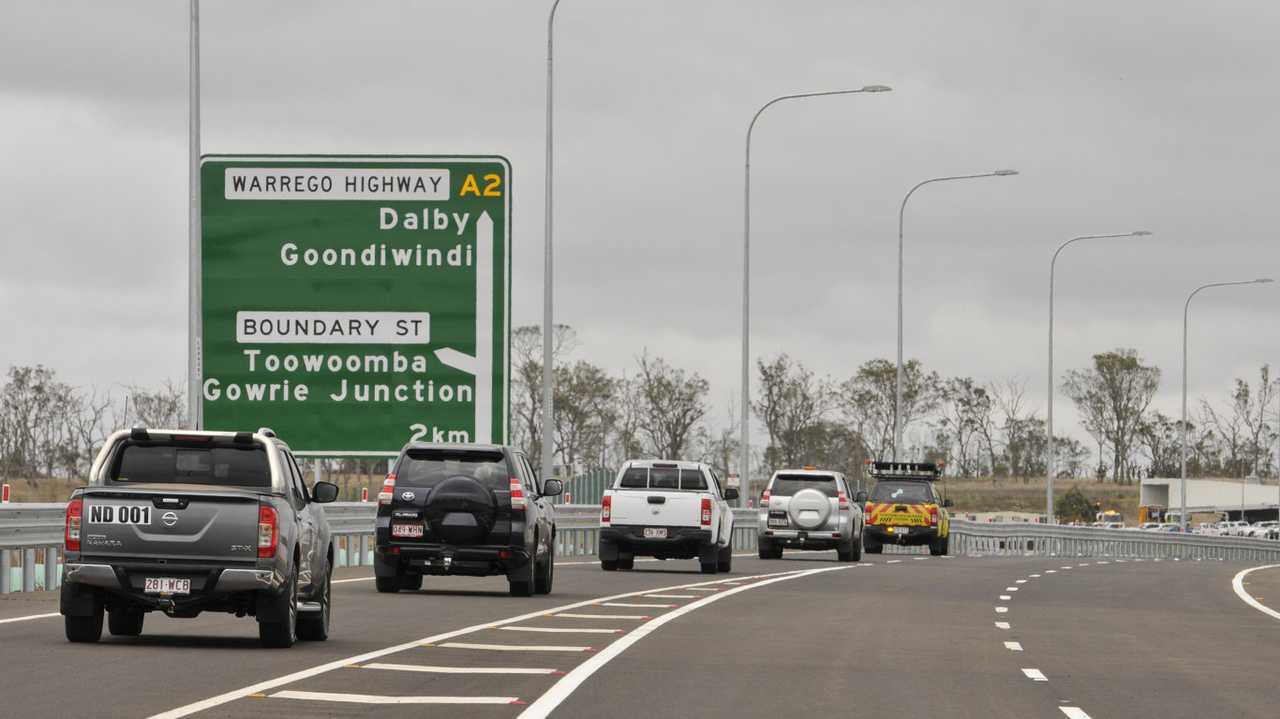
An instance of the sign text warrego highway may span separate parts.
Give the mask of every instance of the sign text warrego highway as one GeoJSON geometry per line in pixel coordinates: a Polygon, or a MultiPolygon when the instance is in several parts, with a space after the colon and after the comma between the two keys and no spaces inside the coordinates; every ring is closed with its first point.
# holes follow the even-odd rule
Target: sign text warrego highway
{"type": "Polygon", "coordinates": [[[510,264],[510,167],[501,157],[205,156],[201,167],[202,305],[200,388],[203,428],[245,431],[269,425],[298,452],[348,454],[396,452],[407,440],[505,442],[507,428],[510,264]]]}

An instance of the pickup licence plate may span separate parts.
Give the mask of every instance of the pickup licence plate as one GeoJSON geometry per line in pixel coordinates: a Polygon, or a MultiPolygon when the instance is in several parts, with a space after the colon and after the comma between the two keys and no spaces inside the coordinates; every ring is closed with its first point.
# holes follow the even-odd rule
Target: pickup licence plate
{"type": "Polygon", "coordinates": [[[667,538],[668,534],[667,528],[663,527],[656,528],[650,527],[643,528],[643,534],[644,538],[663,539],[667,538]]]}
{"type": "Polygon", "coordinates": [[[144,580],[144,593],[155,594],[171,594],[186,595],[190,594],[191,586],[191,580],[187,578],[147,577],[144,580]]]}
{"type": "Polygon", "coordinates": [[[422,538],[424,535],[424,526],[421,524],[392,524],[392,536],[403,538],[422,538]]]}

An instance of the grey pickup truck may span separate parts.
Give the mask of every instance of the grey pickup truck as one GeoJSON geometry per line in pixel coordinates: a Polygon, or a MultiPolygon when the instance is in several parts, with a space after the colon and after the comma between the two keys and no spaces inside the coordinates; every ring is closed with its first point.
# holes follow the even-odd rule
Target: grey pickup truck
{"type": "Polygon", "coordinates": [[[297,639],[324,640],[328,636],[331,607],[330,585],[334,551],[322,504],[337,499],[338,486],[318,481],[309,491],[290,449],[267,428],[252,432],[221,432],[134,428],[111,435],[91,467],[88,486],[74,491],[67,507],[65,525],[65,557],[60,607],[69,642],[97,642],[101,636],[105,611],[112,636],[138,636],[146,613],[160,611],[171,617],[192,618],[207,610],[257,618],[261,642],[268,647],[290,647],[297,639]]]}

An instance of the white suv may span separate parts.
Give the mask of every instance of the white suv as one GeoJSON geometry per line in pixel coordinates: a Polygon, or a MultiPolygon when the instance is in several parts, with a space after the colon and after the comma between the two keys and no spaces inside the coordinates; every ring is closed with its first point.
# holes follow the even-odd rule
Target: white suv
{"type": "Polygon", "coordinates": [[[861,506],[866,496],[851,497],[846,479],[841,473],[807,467],[797,470],[780,470],[775,473],[761,497],[757,532],[760,559],[780,559],[784,548],[812,550],[836,550],[840,561],[859,561],[862,555],[864,518],[861,506]]]}

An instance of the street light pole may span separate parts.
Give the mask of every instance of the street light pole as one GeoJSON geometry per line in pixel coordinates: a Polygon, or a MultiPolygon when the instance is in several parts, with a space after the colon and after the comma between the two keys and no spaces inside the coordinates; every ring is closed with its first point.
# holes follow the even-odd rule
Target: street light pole
{"type": "Polygon", "coordinates": [[[547,35],[545,167],[544,190],[545,194],[544,221],[544,282],[543,305],[542,426],[541,441],[541,476],[543,480],[552,477],[554,449],[553,418],[553,277],[553,57],[554,20],[560,0],[554,0],[548,18],[547,35]]]}
{"type": "Polygon", "coordinates": [[[897,461],[902,441],[903,426],[901,420],[903,393],[904,365],[903,350],[903,323],[904,223],[905,210],[908,202],[912,195],[923,186],[934,183],[961,180],[1018,175],[1017,170],[1002,169],[987,173],[933,178],[918,183],[907,192],[902,201],[899,214],[897,288],[897,364],[895,385],[893,461],[897,461]]]}
{"type": "Polygon", "coordinates": [[[1055,454],[1054,433],[1054,399],[1055,395],[1053,362],[1054,356],[1054,299],[1056,262],[1060,253],[1071,244],[1085,240],[1125,238],[1131,237],[1148,236],[1150,232],[1141,230],[1128,233],[1078,236],[1063,242],[1052,255],[1049,288],[1048,390],[1047,441],[1048,454],[1047,458],[1046,523],[1055,524],[1054,501],[1055,454]]]}
{"type": "MultiPolygon", "coordinates": [[[[1181,513],[1180,522],[1183,533],[1187,532],[1188,527],[1187,504],[1187,473],[1186,469],[1187,449],[1187,401],[1189,308],[1192,300],[1199,292],[1209,288],[1272,283],[1272,278],[1260,278],[1253,280],[1210,283],[1198,287],[1189,294],[1184,305],[1183,344],[1182,369],[1181,428],[1180,469],[1181,467],[1180,492],[1181,513]]],[[[1243,506],[1241,519],[1243,520],[1243,506]]]]}
{"type": "Polygon", "coordinates": [[[740,480],[739,506],[745,507],[749,488],[750,467],[749,434],[750,410],[749,388],[750,372],[749,337],[750,235],[750,210],[751,190],[750,185],[751,145],[754,127],[765,110],[778,103],[788,100],[839,95],[888,92],[892,88],[882,85],[870,85],[859,88],[791,94],[776,97],[761,106],[752,117],[746,134],[744,180],[744,229],[743,252],[741,387],[740,446],[739,470],[740,480]]]}

